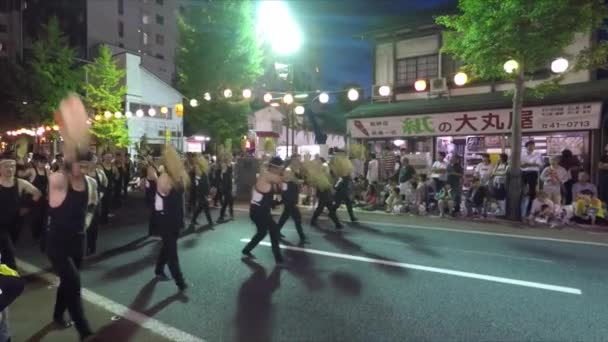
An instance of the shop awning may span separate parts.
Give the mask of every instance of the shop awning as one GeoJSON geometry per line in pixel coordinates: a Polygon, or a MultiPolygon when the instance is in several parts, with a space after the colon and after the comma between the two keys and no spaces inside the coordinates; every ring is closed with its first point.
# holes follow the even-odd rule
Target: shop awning
{"type": "MultiPolygon", "coordinates": [[[[358,107],[346,114],[346,119],[373,118],[391,116],[400,116],[481,110],[511,108],[513,99],[504,92],[498,92],[475,95],[457,96],[449,98],[443,98],[412,100],[389,103],[366,104],[358,107]]],[[[608,99],[608,79],[597,81],[572,84],[561,86],[559,91],[550,94],[542,98],[533,97],[528,94],[525,98],[524,106],[533,106],[583,102],[602,101],[608,99]]]]}

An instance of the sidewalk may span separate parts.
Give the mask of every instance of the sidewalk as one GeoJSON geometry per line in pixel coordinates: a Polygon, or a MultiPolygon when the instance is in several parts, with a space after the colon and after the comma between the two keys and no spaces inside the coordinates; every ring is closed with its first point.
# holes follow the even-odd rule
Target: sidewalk
{"type": "MultiPolygon", "coordinates": [[[[25,292],[9,307],[9,322],[13,342],[35,342],[39,341],[50,342],[64,342],[79,341],[78,335],[74,327],[63,330],[56,330],[51,321],[57,287],[45,280],[50,274],[46,273],[40,274],[31,274],[23,274],[27,281],[25,292]]],[[[83,301],[85,313],[93,330],[98,333],[93,341],[108,341],[117,342],[128,341],[147,342],[156,341],[160,342],[169,341],[129,321],[122,319],[94,304],[83,301]]],[[[64,316],[69,319],[69,313],[64,316]]]]}

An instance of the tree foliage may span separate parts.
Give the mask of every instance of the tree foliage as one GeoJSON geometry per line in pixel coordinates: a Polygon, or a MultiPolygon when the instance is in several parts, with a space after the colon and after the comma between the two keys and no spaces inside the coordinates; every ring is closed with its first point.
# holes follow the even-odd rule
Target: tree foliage
{"type": "Polygon", "coordinates": [[[238,139],[247,129],[246,115],[250,110],[249,104],[231,102],[218,99],[224,88],[232,88],[236,99],[239,95],[237,90],[252,85],[254,81],[262,72],[262,51],[256,34],[252,1],[216,1],[197,6],[192,6],[178,17],[179,43],[176,59],[178,78],[178,87],[182,93],[188,97],[201,99],[205,92],[212,92],[213,100],[209,103],[201,103],[200,108],[186,108],[184,119],[190,133],[203,130],[208,132],[215,141],[223,141],[229,138],[238,139]]]}
{"type": "Polygon", "coordinates": [[[75,51],[69,47],[68,40],[61,31],[56,17],[51,17],[48,24],[44,25],[41,36],[34,44],[32,59],[29,65],[29,73],[31,81],[29,85],[30,95],[22,109],[24,115],[28,121],[35,124],[51,121],[51,115],[57,108],[61,100],[69,93],[77,90],[81,75],[74,65],[75,51]]]}
{"type": "Polygon", "coordinates": [[[95,120],[90,129],[102,146],[108,147],[113,145],[122,148],[127,147],[129,143],[128,131],[125,118],[118,119],[116,118],[107,119],[102,115],[107,111],[114,113],[118,111],[122,111],[122,105],[124,97],[126,93],[126,87],[123,82],[125,75],[125,70],[118,68],[112,57],[111,50],[106,46],[102,45],[99,49],[99,53],[98,57],[94,59],[93,63],[85,65],[84,69],[88,76],[88,83],[83,84],[83,90],[86,95],[84,101],[87,108],[94,114],[103,116],[101,120],[95,120]]]}

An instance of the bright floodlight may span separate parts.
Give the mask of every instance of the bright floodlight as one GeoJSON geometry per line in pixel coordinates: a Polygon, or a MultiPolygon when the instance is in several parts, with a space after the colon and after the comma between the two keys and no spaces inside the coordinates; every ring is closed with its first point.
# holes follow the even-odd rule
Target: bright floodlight
{"type": "Polygon", "coordinates": [[[162,106],[160,109],[160,112],[163,114],[167,114],[168,112],[168,108],[166,106],[162,106]]]}
{"type": "Polygon", "coordinates": [[[122,113],[119,111],[118,111],[114,113],[114,117],[118,119],[122,117],[122,113]]]}
{"type": "Polygon", "coordinates": [[[568,69],[569,63],[567,59],[561,57],[554,60],[551,65],[551,70],[555,73],[563,73],[568,69]]]}
{"type": "Polygon", "coordinates": [[[348,91],[347,95],[349,100],[352,101],[357,101],[359,98],[359,93],[357,90],[357,89],[352,88],[348,91]]]}
{"type": "MultiPolygon", "coordinates": [[[[102,118],[102,116],[98,114],[94,116],[94,118],[96,121],[100,121],[102,118]]],[[[48,129],[47,130],[48,132],[48,129]]]]}
{"type": "Polygon", "coordinates": [[[285,94],[283,98],[283,102],[288,105],[293,103],[294,100],[293,95],[292,95],[288,93],[286,94],[285,94]]]}
{"type": "Polygon", "coordinates": [[[224,93],[223,93],[226,98],[228,98],[232,97],[232,91],[229,89],[224,90],[224,93]]]}
{"type": "Polygon", "coordinates": [[[148,115],[152,117],[154,117],[156,115],[156,111],[155,109],[151,107],[148,111],[148,115]]]}
{"type": "Polygon", "coordinates": [[[468,78],[467,74],[463,72],[458,72],[454,77],[454,84],[458,85],[456,86],[461,86],[466,84],[468,80],[468,78]]]}
{"type": "Polygon", "coordinates": [[[263,98],[266,103],[268,103],[272,101],[273,97],[271,93],[266,93],[263,98]]]}
{"type": "Polygon", "coordinates": [[[111,118],[113,114],[109,111],[106,111],[104,114],[104,115],[107,119],[111,118]]]}
{"type": "Polygon", "coordinates": [[[252,91],[249,89],[244,89],[242,93],[243,97],[243,98],[247,99],[251,98],[252,94],[252,91]]]}
{"type": "Polygon", "coordinates": [[[131,118],[133,115],[134,114],[130,111],[127,111],[125,114],[126,118],[131,118]]]}
{"type": "Polygon", "coordinates": [[[419,80],[415,82],[414,86],[415,90],[421,92],[427,89],[427,84],[425,80],[419,80]]]}
{"type": "Polygon", "coordinates": [[[510,74],[514,72],[518,67],[519,66],[517,61],[513,60],[508,60],[504,65],[503,67],[505,71],[505,72],[510,74]]]}
{"type": "Polygon", "coordinates": [[[296,106],[294,110],[295,114],[300,115],[304,114],[305,110],[305,108],[303,106],[299,105],[297,106],[296,106]]]}
{"type": "Polygon", "coordinates": [[[329,95],[326,93],[324,92],[319,95],[319,102],[324,104],[329,102],[329,95]]]}
{"type": "Polygon", "coordinates": [[[390,87],[387,85],[383,85],[385,86],[381,86],[378,91],[379,95],[385,97],[390,95],[390,91],[391,91],[390,87]]]}
{"type": "Polygon", "coordinates": [[[198,105],[198,100],[194,99],[191,99],[190,102],[190,106],[193,107],[197,107],[198,105]]]}
{"type": "Polygon", "coordinates": [[[138,109],[136,112],[136,116],[141,118],[142,117],[144,116],[144,111],[142,109],[138,109]]]}
{"type": "Polygon", "coordinates": [[[205,92],[207,93],[204,93],[204,100],[209,101],[211,101],[211,94],[209,92],[205,92]]]}
{"type": "Polygon", "coordinates": [[[290,14],[287,6],[283,1],[273,0],[267,0],[261,2],[258,9],[258,29],[264,40],[269,41],[274,52],[280,54],[285,55],[294,53],[300,48],[302,41],[301,31],[297,26],[290,14]]]}

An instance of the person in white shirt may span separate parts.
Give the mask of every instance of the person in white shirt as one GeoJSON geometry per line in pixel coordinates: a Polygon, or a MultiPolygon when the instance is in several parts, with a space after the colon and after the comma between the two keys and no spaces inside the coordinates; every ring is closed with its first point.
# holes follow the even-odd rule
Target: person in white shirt
{"type": "Polygon", "coordinates": [[[479,178],[481,187],[487,187],[491,184],[490,183],[495,166],[491,163],[489,154],[484,153],[482,156],[482,162],[481,162],[475,166],[474,173],[479,178]]]}
{"type": "Polygon", "coordinates": [[[370,185],[371,184],[377,184],[377,183],[379,179],[379,163],[374,152],[370,154],[371,159],[368,164],[368,168],[366,177],[370,185]]]}
{"type": "Polygon", "coordinates": [[[447,171],[446,152],[438,152],[438,156],[435,162],[432,164],[430,177],[433,181],[435,189],[437,193],[443,188],[443,184],[447,181],[447,174],[446,169],[447,171]]]}
{"type": "Polygon", "coordinates": [[[540,175],[540,178],[543,183],[543,191],[547,194],[549,198],[553,203],[557,205],[561,204],[561,196],[562,186],[569,178],[569,174],[564,168],[559,165],[560,160],[560,156],[553,156],[550,161],[550,165],[543,170],[540,175]]]}
{"type": "Polygon", "coordinates": [[[529,214],[527,218],[528,224],[533,225],[536,221],[537,217],[545,215],[545,211],[549,213],[555,213],[555,205],[549,198],[547,194],[543,191],[539,191],[537,197],[531,203],[531,207],[529,211],[529,214]],[[545,210],[545,206],[547,206],[545,210]]]}
{"type": "Polygon", "coordinates": [[[531,140],[525,143],[526,148],[521,155],[521,167],[522,187],[528,186],[529,203],[526,211],[529,212],[533,201],[536,196],[538,181],[540,170],[544,164],[540,153],[535,150],[535,142],[531,140]]]}

